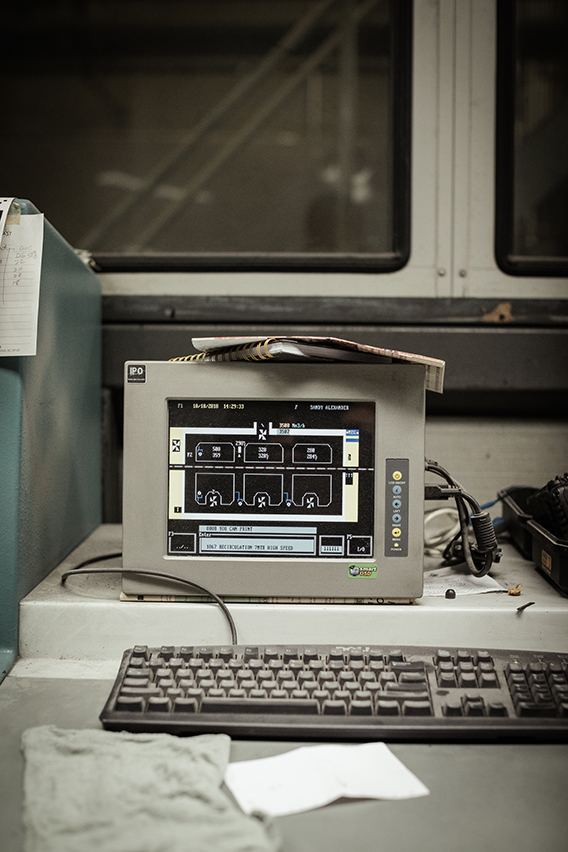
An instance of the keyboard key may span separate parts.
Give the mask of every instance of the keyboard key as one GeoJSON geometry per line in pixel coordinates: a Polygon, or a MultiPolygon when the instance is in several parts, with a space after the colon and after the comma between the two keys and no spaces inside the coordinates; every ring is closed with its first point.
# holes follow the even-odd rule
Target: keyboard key
{"type": "Polygon", "coordinates": [[[429,701],[406,700],[402,704],[402,713],[406,716],[432,716],[432,709],[429,701]]]}
{"type": "Polygon", "coordinates": [[[445,672],[443,671],[438,674],[438,685],[442,688],[448,689],[457,688],[457,679],[452,669],[452,672],[445,672]]]}
{"type": "Polygon", "coordinates": [[[333,700],[337,701],[341,701],[345,702],[348,707],[351,699],[351,695],[348,690],[343,689],[339,689],[335,691],[333,696],[333,700]]]}
{"type": "Polygon", "coordinates": [[[320,704],[331,697],[330,692],[326,689],[317,689],[312,694],[312,698],[318,701],[320,704]]]}
{"type": "Polygon", "coordinates": [[[443,706],[443,711],[445,716],[454,717],[459,717],[463,715],[463,710],[461,702],[458,700],[454,701],[450,701],[446,702],[443,706]]]}
{"type": "Polygon", "coordinates": [[[294,689],[291,694],[291,698],[299,700],[304,700],[309,698],[309,692],[305,689],[294,689]]]}
{"type": "Polygon", "coordinates": [[[184,698],[183,690],[178,687],[172,687],[166,692],[166,696],[173,702],[176,698],[184,698]]]}
{"type": "Polygon", "coordinates": [[[400,675],[402,673],[425,673],[425,665],[423,661],[406,661],[402,662],[394,661],[390,665],[390,670],[400,675]]]}
{"type": "Polygon", "coordinates": [[[368,653],[369,663],[378,662],[384,663],[383,649],[379,648],[370,648],[368,653]]]}
{"type": "Polygon", "coordinates": [[[466,701],[464,707],[466,716],[483,716],[485,712],[484,705],[482,701],[466,701]]]}
{"type": "Polygon", "coordinates": [[[345,653],[343,649],[339,648],[332,648],[329,653],[329,661],[341,661],[343,664],[345,657],[345,653]]]}
{"type": "Polygon", "coordinates": [[[360,715],[369,716],[373,714],[373,709],[372,704],[370,700],[366,700],[354,699],[350,705],[350,715],[360,715]]]}
{"type": "Polygon", "coordinates": [[[494,671],[490,672],[481,671],[479,677],[479,688],[499,688],[499,683],[497,675],[494,671]]]}
{"type": "Polygon", "coordinates": [[[124,687],[135,687],[146,688],[150,683],[150,678],[146,676],[147,677],[133,677],[129,676],[124,679],[123,684],[124,687]]]}
{"type": "Polygon", "coordinates": [[[196,687],[187,688],[186,695],[187,698],[192,698],[199,702],[203,699],[205,693],[203,689],[196,687]]]}
{"type": "Polygon", "coordinates": [[[406,700],[422,700],[429,701],[429,695],[427,691],[423,690],[409,690],[397,684],[387,684],[387,689],[379,696],[388,700],[397,700],[400,702],[406,700]]]}
{"type": "Polygon", "coordinates": [[[198,701],[194,698],[189,698],[179,697],[174,700],[173,711],[175,713],[196,713],[198,708],[198,701]]]}
{"type": "Polygon", "coordinates": [[[487,715],[494,717],[504,717],[508,716],[508,711],[505,705],[501,702],[490,702],[487,706],[487,715]]]}
{"type": "Polygon", "coordinates": [[[403,684],[407,685],[412,684],[420,684],[422,687],[427,681],[426,676],[424,673],[409,671],[411,672],[404,672],[404,671],[400,673],[398,680],[399,684],[403,684]]]}
{"type": "Polygon", "coordinates": [[[148,699],[147,708],[148,712],[161,712],[168,713],[171,708],[171,704],[170,699],[164,696],[160,697],[156,696],[152,696],[148,699]]]}
{"type": "Polygon", "coordinates": [[[268,694],[266,690],[261,688],[256,688],[251,690],[248,697],[251,699],[264,699],[268,697],[268,694]]]}
{"type": "Polygon", "coordinates": [[[121,694],[125,696],[139,696],[144,698],[148,698],[154,696],[161,696],[162,692],[156,684],[150,684],[147,686],[124,686],[121,690],[121,694]]]}
{"type": "Polygon", "coordinates": [[[137,696],[123,695],[119,695],[116,702],[115,709],[118,711],[124,711],[140,713],[144,710],[144,698],[137,696]]]}
{"type": "Polygon", "coordinates": [[[205,697],[201,705],[201,713],[236,713],[265,715],[269,714],[304,715],[316,715],[319,710],[318,702],[314,700],[297,700],[290,698],[277,699],[269,698],[260,700],[256,699],[218,698],[211,698],[205,697]]]}
{"type": "Polygon", "coordinates": [[[322,709],[323,715],[347,715],[347,705],[345,701],[341,700],[332,699],[328,699],[323,702],[322,709]]]}
{"type": "Polygon", "coordinates": [[[543,704],[539,704],[527,701],[521,701],[516,706],[517,715],[521,717],[546,718],[552,718],[557,716],[557,709],[555,703],[543,704]]]}
{"type": "Polygon", "coordinates": [[[288,694],[286,690],[280,689],[275,689],[270,692],[270,698],[273,699],[283,700],[288,698],[288,694]]]}
{"type": "Polygon", "coordinates": [[[132,657],[141,658],[145,660],[149,659],[149,650],[147,645],[136,645],[133,649],[132,653],[132,657]]]}
{"type": "Polygon", "coordinates": [[[218,653],[218,657],[226,662],[231,659],[234,655],[234,651],[232,647],[220,647],[218,653]]]}
{"type": "Polygon", "coordinates": [[[372,693],[367,690],[360,689],[354,692],[352,696],[352,700],[368,701],[373,702],[373,697],[372,693]]]}
{"type": "Polygon", "coordinates": [[[284,649],[283,658],[284,662],[289,662],[290,660],[294,660],[298,659],[298,648],[288,647],[284,649]]]}
{"type": "Polygon", "coordinates": [[[273,648],[267,647],[264,651],[263,657],[265,661],[276,660],[280,658],[279,650],[277,648],[273,648]]]}
{"type": "Polygon", "coordinates": [[[459,687],[466,688],[475,688],[477,685],[477,679],[475,673],[471,672],[463,672],[458,675],[458,683],[459,687]]]}
{"type": "Polygon", "coordinates": [[[399,704],[397,701],[382,699],[377,701],[377,715],[384,716],[398,716],[400,712],[399,704]]]}
{"type": "Polygon", "coordinates": [[[229,690],[228,695],[228,699],[236,699],[238,700],[246,698],[246,693],[242,688],[236,687],[229,690]]]}

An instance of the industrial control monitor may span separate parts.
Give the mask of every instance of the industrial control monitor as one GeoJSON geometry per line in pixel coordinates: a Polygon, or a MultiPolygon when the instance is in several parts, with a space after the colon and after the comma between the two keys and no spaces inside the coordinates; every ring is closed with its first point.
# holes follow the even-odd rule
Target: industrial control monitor
{"type": "MultiPolygon", "coordinates": [[[[225,363],[197,362],[127,362],[125,378],[123,523],[123,564],[126,569],[159,571],[192,581],[228,599],[286,601],[408,601],[422,595],[424,463],[424,368],[420,365],[337,363],[225,363]]],[[[191,594],[187,587],[158,577],[124,575],[123,592],[134,595],[191,594]]]]}

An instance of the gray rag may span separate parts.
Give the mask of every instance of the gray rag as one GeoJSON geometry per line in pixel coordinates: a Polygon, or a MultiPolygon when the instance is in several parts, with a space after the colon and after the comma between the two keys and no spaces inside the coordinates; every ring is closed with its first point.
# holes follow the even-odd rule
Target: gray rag
{"type": "Polygon", "coordinates": [[[237,808],[221,788],[229,756],[230,738],[223,734],[208,734],[185,738],[164,734],[138,734],[97,730],[68,730],[46,726],[27,729],[21,738],[25,759],[24,794],[25,852],[275,852],[279,847],[273,827],[259,818],[246,816],[237,808]]]}

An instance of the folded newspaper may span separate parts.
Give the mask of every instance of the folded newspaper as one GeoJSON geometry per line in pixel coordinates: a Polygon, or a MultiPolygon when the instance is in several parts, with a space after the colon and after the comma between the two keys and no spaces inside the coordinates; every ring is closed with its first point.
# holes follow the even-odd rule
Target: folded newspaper
{"type": "Polygon", "coordinates": [[[332,337],[300,336],[272,336],[270,337],[233,337],[193,338],[192,343],[199,353],[171,360],[237,361],[241,360],[254,361],[264,361],[274,359],[282,361],[316,360],[335,361],[351,361],[361,363],[411,363],[423,365],[426,369],[425,380],[425,388],[442,394],[443,388],[445,362],[439,359],[332,337]]]}

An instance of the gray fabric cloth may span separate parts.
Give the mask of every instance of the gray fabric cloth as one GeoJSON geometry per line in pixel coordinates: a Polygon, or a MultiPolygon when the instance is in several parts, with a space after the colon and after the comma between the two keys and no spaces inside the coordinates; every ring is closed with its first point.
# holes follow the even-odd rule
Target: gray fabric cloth
{"type": "Polygon", "coordinates": [[[163,734],[137,734],[96,730],[66,730],[47,726],[27,729],[21,738],[25,758],[24,791],[25,852],[203,852],[275,852],[279,846],[273,827],[242,813],[221,788],[229,756],[230,738],[222,734],[209,734],[186,738],[163,734]]]}

